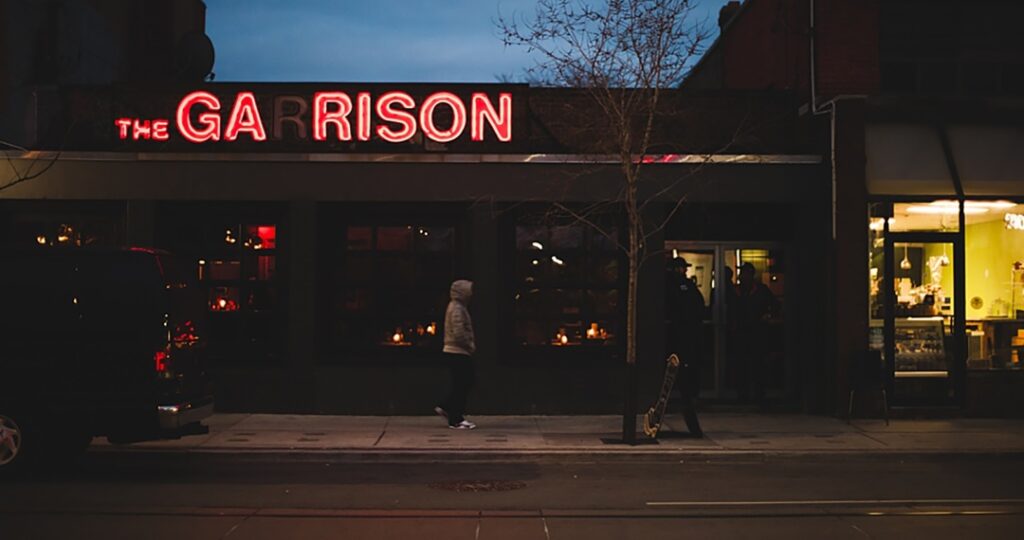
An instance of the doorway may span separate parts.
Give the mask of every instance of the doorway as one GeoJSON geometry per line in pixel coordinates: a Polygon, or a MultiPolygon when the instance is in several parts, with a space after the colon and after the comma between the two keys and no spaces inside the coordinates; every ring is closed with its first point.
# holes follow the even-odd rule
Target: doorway
{"type": "Polygon", "coordinates": [[[742,403],[789,402],[796,397],[796,378],[786,324],[788,308],[785,283],[786,251],[776,243],[665,241],[666,257],[682,257],[690,264],[686,276],[694,281],[705,302],[703,330],[701,398],[719,403],[742,403]],[[738,269],[745,268],[751,282],[743,286],[738,269]]]}
{"type": "Polygon", "coordinates": [[[961,235],[957,233],[897,233],[888,234],[885,239],[885,275],[881,281],[884,291],[883,356],[888,376],[887,386],[894,406],[925,407],[954,406],[961,402],[965,360],[965,348],[959,336],[965,336],[964,301],[964,279],[961,235]]]}

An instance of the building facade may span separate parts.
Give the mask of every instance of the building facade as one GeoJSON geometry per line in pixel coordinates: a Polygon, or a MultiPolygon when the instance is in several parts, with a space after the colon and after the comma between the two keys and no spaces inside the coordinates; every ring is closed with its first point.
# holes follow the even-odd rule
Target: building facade
{"type": "MultiPolygon", "coordinates": [[[[829,1],[751,0],[725,9],[723,36],[688,81],[691,86],[712,89],[774,88],[798,96],[803,116],[829,119],[832,175],[832,259],[833,349],[836,362],[836,409],[843,409],[867,351],[878,351],[884,364],[884,381],[891,404],[912,409],[992,416],[1021,416],[1024,311],[1020,300],[1024,287],[1024,235],[1019,235],[1024,189],[1021,163],[1024,50],[1013,22],[1024,14],[1024,6],[1009,2],[829,1]],[[765,50],[775,53],[770,61],[760,62],[765,50]]],[[[881,400],[857,406],[881,406],[881,400]]]]}
{"type": "MultiPolygon", "coordinates": [[[[171,250],[193,269],[207,296],[210,363],[222,410],[371,414],[428,412],[446,383],[438,339],[450,281],[474,279],[479,381],[471,407],[478,413],[621,412],[624,381],[625,261],[612,240],[623,232],[621,214],[604,212],[596,228],[557,210],[613,207],[622,184],[617,161],[598,150],[604,127],[581,91],[509,85],[256,84],[202,82],[206,73],[183,79],[38,80],[5,73],[4,106],[23,116],[2,126],[9,169],[0,174],[1,245],[35,244],[43,249],[82,245],[145,245],[171,250]]],[[[651,198],[644,218],[663,227],[650,240],[639,291],[639,391],[642,402],[656,394],[665,358],[665,260],[682,256],[705,301],[702,396],[708,404],[735,406],[746,395],[746,378],[755,377],[770,409],[828,414],[845,413],[857,364],[877,349],[886,364],[885,381],[894,404],[962,414],[1019,415],[1024,281],[1020,281],[1021,219],[1019,78],[1013,45],[988,28],[986,40],[962,39],[960,48],[935,50],[935,35],[949,35],[944,24],[965,14],[951,3],[749,0],[723,9],[721,35],[679,90],[669,92],[672,112],[659,120],[659,153],[643,156],[651,198]],[[746,262],[773,299],[755,340],[737,333],[731,293],[746,262]],[[956,67],[938,88],[936,62],[956,67]]],[[[857,409],[876,407],[871,395],[857,409]]]]}
{"type": "MultiPolygon", "coordinates": [[[[587,102],[578,91],[495,85],[347,85],[325,84],[211,84],[181,88],[70,88],[59,97],[66,124],[46,130],[62,138],[37,143],[41,155],[11,157],[19,172],[46,171],[3,191],[4,243],[51,247],[124,243],[168,249],[193,267],[208,295],[209,356],[223,410],[369,413],[426,411],[447,382],[439,354],[442,319],[451,280],[470,277],[477,284],[473,311],[479,346],[475,409],[484,412],[617,412],[623,402],[625,262],[613,240],[579,220],[553,212],[553,204],[582,207],[615,200],[621,185],[616,159],[589,152],[598,130],[582,124],[570,104],[587,102]],[[460,137],[419,124],[412,133],[377,132],[363,137],[355,109],[348,135],[316,113],[318,96],[357,103],[365,95],[373,102],[375,127],[385,125],[375,103],[398,94],[423,107],[438,95],[467,108],[460,137]]],[[[725,342],[724,303],[713,294],[711,282],[720,266],[752,263],[780,300],[769,344],[773,363],[768,397],[779,407],[803,408],[803,363],[819,361],[800,342],[819,334],[797,331],[824,285],[799,276],[807,263],[821,257],[814,208],[820,207],[822,158],[792,144],[793,117],[785,104],[767,95],[690,95],[677,91],[676,122],[665,121],[665,153],[645,157],[651,193],[650,220],[665,220],[682,196],[688,200],[651,243],[652,261],[644,266],[640,304],[641,395],[645,400],[657,391],[664,353],[663,258],[673,255],[691,257],[705,293],[709,342],[725,342]],[[707,158],[703,152],[710,147],[730,149],[707,158]],[[694,121],[709,128],[691,132],[694,121]]],[[[728,402],[735,396],[728,357],[708,349],[707,399],[728,402]]],[[[621,213],[602,213],[602,233],[622,237],[621,213]]],[[[438,112],[437,123],[448,129],[451,119],[438,112]]]]}

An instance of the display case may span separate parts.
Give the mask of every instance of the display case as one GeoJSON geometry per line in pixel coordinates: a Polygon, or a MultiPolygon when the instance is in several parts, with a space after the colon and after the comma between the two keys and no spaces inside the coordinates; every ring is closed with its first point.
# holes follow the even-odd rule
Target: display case
{"type": "MultiPolygon", "coordinates": [[[[949,369],[949,359],[945,345],[945,319],[941,317],[929,317],[925,318],[900,318],[895,321],[895,378],[919,377],[948,377],[949,369]]],[[[883,349],[883,328],[882,321],[874,320],[870,327],[871,348],[883,349]]]]}

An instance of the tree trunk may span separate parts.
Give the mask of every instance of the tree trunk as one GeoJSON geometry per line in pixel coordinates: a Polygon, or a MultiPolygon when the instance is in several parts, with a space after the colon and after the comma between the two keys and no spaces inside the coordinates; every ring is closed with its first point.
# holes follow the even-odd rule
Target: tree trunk
{"type": "MultiPolygon", "coordinates": [[[[623,441],[631,445],[636,443],[637,387],[637,337],[636,332],[637,326],[638,278],[640,247],[639,228],[638,217],[635,211],[635,205],[631,205],[627,210],[629,225],[627,309],[626,342],[626,369],[623,418],[623,441]]],[[[627,204],[631,204],[635,200],[631,199],[627,204]]]]}

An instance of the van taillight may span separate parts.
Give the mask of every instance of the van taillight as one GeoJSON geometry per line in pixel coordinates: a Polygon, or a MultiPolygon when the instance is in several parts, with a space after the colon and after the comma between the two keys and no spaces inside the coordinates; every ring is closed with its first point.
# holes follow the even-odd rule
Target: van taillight
{"type": "Polygon", "coordinates": [[[164,373],[167,371],[167,367],[168,353],[165,351],[156,351],[154,355],[155,367],[155,371],[158,373],[164,373]]]}

